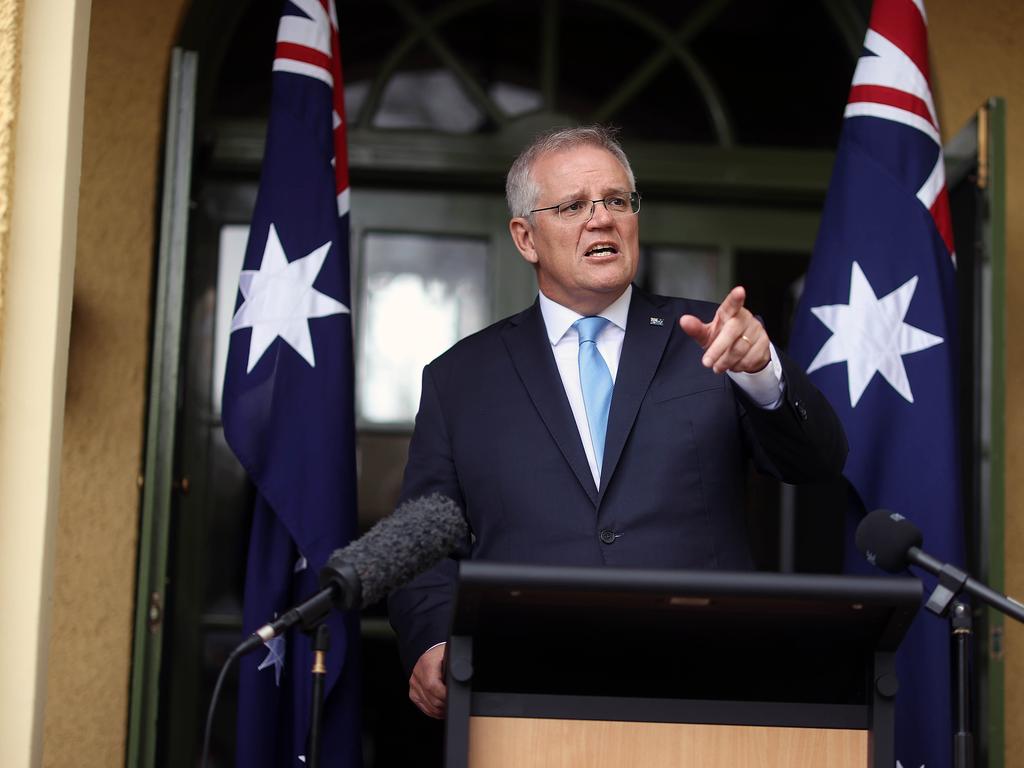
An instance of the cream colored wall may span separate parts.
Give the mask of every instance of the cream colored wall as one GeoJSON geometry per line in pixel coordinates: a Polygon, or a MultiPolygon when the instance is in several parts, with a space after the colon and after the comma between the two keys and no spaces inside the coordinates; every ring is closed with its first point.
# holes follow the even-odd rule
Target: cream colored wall
{"type": "Polygon", "coordinates": [[[15,130],[21,71],[20,50],[23,4],[21,0],[0,0],[0,354],[2,354],[3,324],[4,267],[9,247],[9,241],[13,180],[15,130]]]}
{"type": "Polygon", "coordinates": [[[50,625],[67,352],[78,203],[85,60],[90,3],[86,0],[34,0],[23,7],[20,90],[16,108],[10,238],[4,273],[4,343],[0,360],[0,645],[4,681],[0,686],[0,766],[38,766],[42,749],[43,713],[46,700],[47,646],[50,625]]]}
{"type": "Polygon", "coordinates": [[[141,468],[151,312],[150,302],[166,90],[170,55],[185,0],[93,0],[86,82],[79,221],[62,457],[60,514],[58,527],[43,765],[107,768],[124,763],[126,738],[139,506],[138,476],[141,468]]]}
{"type": "MultiPolygon", "coordinates": [[[[1020,598],[1024,593],[1024,408],[1024,319],[1024,218],[1020,212],[1024,199],[1024,47],[1019,43],[1024,31],[1024,5],[1017,0],[981,0],[967,4],[961,0],[927,0],[933,78],[944,137],[952,135],[967,122],[986,98],[993,96],[1005,97],[1007,120],[1006,254],[1007,276],[1005,291],[1007,312],[1006,375],[1006,541],[1006,592],[1020,598]]],[[[1020,626],[1008,620],[1006,644],[1005,751],[1007,768],[1024,767],[1024,633],[1020,626]]]]}

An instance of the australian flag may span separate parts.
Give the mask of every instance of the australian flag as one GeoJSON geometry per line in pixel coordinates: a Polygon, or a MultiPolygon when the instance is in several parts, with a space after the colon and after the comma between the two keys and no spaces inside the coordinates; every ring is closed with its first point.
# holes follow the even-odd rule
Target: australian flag
{"type": "MultiPolygon", "coordinates": [[[[924,0],[875,0],[861,55],[853,78],[831,183],[791,342],[791,351],[828,398],[844,423],[851,448],[844,473],[867,511],[882,507],[904,514],[922,529],[927,550],[942,560],[963,563],[957,428],[955,258],[939,128],[931,93],[924,0]]],[[[922,610],[914,622],[896,661],[901,686],[897,700],[897,758],[902,768],[949,768],[952,743],[949,624],[922,610]]],[[[869,567],[848,545],[847,568],[869,567]]]]}
{"type": "MultiPolygon", "coordinates": [[[[246,635],[317,591],[317,573],[333,550],[350,542],[356,526],[352,346],[349,257],[349,191],[341,67],[334,0],[288,0],[280,18],[273,69],[272,99],[260,185],[245,255],[229,349],[223,401],[224,436],[254,483],[257,493],[247,561],[243,630],[246,635]]],[[[236,765],[244,768],[301,766],[306,755],[310,718],[312,652],[310,638],[294,630],[241,661],[236,765]]],[[[333,613],[328,620],[331,647],[328,653],[321,753],[331,766],[360,766],[361,745],[358,712],[358,616],[333,613]]]]}

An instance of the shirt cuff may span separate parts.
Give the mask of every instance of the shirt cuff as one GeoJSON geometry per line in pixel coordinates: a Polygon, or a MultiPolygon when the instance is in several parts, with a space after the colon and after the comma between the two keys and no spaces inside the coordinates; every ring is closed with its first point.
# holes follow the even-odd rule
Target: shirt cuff
{"type": "Polygon", "coordinates": [[[784,386],[781,362],[773,344],[769,342],[769,347],[771,358],[769,364],[759,371],[750,373],[727,371],[728,375],[737,386],[754,402],[759,406],[767,410],[777,409],[781,404],[783,398],[784,386]]]}
{"type": "Polygon", "coordinates": [[[444,641],[436,643],[425,650],[421,656],[424,655],[431,650],[432,650],[437,647],[440,646],[446,645],[446,641],[444,641]]]}

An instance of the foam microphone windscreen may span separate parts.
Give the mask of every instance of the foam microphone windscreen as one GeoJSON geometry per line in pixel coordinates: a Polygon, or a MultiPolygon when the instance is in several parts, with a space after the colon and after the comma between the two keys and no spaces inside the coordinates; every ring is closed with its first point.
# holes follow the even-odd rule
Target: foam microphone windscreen
{"type": "Polygon", "coordinates": [[[898,573],[907,567],[907,553],[911,547],[919,547],[923,540],[921,531],[912,523],[900,514],[884,509],[877,509],[868,514],[858,526],[855,536],[856,545],[869,562],[891,573],[898,573]]]}
{"type": "Polygon", "coordinates": [[[404,584],[448,555],[466,539],[470,530],[463,512],[453,500],[441,494],[409,500],[398,507],[395,512],[377,523],[364,535],[331,555],[321,575],[321,581],[331,581],[331,574],[340,574],[353,569],[358,577],[361,594],[358,604],[363,607],[377,602],[393,589],[404,584]]]}

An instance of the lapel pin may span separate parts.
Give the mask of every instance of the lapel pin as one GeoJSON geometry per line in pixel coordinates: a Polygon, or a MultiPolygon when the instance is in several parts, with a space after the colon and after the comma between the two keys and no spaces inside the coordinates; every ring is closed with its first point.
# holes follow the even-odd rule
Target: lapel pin
{"type": "Polygon", "coordinates": [[[659,317],[650,317],[650,325],[657,326],[664,326],[664,319],[659,317]]]}

